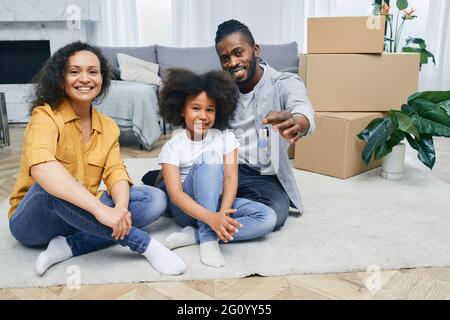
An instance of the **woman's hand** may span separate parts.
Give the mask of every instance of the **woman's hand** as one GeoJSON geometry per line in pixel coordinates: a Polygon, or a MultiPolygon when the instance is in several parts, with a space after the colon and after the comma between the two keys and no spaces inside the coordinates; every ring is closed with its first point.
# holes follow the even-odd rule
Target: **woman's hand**
{"type": "Polygon", "coordinates": [[[229,216],[237,211],[236,209],[227,209],[214,213],[210,214],[208,218],[206,223],[215,231],[219,239],[226,242],[233,240],[233,236],[238,230],[242,225],[238,221],[234,219],[229,216]]]}
{"type": "Polygon", "coordinates": [[[117,240],[123,240],[129,233],[131,229],[132,225],[131,214],[126,207],[116,207],[112,208],[107,206],[104,206],[100,213],[96,215],[96,219],[101,223],[109,227],[113,230],[111,236],[117,240]]]}

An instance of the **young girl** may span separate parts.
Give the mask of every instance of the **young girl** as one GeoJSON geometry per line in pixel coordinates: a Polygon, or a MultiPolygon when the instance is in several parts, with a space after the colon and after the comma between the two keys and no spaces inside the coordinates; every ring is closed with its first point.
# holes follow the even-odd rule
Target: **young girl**
{"type": "Polygon", "coordinates": [[[236,198],[238,173],[238,150],[239,144],[232,131],[220,131],[226,128],[237,104],[237,90],[231,77],[223,71],[214,71],[199,75],[184,69],[171,69],[164,82],[159,99],[161,117],[174,126],[184,126],[163,146],[159,159],[162,169],[163,182],[160,187],[168,193],[170,200],[169,209],[178,224],[184,227],[180,232],[170,234],[166,241],[167,246],[171,249],[200,243],[200,258],[205,265],[216,267],[224,266],[225,262],[218,241],[226,242],[248,240],[264,236],[272,231],[276,222],[276,215],[274,211],[263,204],[245,199],[236,198]]]}
{"type": "Polygon", "coordinates": [[[35,266],[36,274],[41,275],[53,264],[116,244],[129,247],[133,251],[143,255],[158,272],[168,275],[177,275],[185,271],[184,262],[174,253],[165,247],[142,229],[159,218],[167,207],[167,196],[156,188],[146,186],[130,187],[132,183],[120,156],[119,143],[119,129],[114,121],[92,108],[92,102],[106,93],[110,83],[110,71],[106,60],[99,49],[83,42],[74,42],[58,50],[47,62],[38,75],[31,118],[25,132],[20,172],[10,198],[9,225],[12,235],[22,244],[28,246],[48,246],[38,257],[35,266]],[[98,188],[103,178],[108,192],[99,192],[98,188]]]}

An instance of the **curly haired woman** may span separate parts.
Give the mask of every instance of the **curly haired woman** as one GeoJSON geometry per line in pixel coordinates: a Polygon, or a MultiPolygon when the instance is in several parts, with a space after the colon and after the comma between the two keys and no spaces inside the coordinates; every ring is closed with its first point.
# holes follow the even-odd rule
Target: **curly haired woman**
{"type": "Polygon", "coordinates": [[[185,264],[178,256],[141,229],[158,219],[166,209],[167,201],[165,194],[158,189],[146,186],[130,187],[132,183],[120,156],[119,143],[119,129],[113,120],[98,112],[92,106],[92,102],[104,96],[110,86],[110,71],[107,61],[98,48],[82,42],[74,42],[60,49],[50,58],[36,77],[35,97],[31,110],[32,115],[25,132],[20,172],[10,198],[9,225],[12,235],[22,244],[28,246],[48,246],[38,257],[35,266],[36,273],[41,275],[53,264],[116,244],[129,247],[133,251],[143,255],[158,272],[168,275],[177,275],[184,272],[185,264]],[[103,178],[108,191],[99,192],[98,188],[103,178]]]}

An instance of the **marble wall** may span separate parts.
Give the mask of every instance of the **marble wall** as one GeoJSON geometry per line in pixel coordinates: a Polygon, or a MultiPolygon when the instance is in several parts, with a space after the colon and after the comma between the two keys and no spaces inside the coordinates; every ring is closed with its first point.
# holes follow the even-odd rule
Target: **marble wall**
{"type": "MultiPolygon", "coordinates": [[[[70,42],[78,40],[85,41],[89,41],[89,34],[87,30],[91,29],[92,24],[101,21],[101,14],[100,10],[101,0],[0,0],[0,40],[50,40],[51,55],[59,48],[70,42]]],[[[0,85],[0,92],[5,92],[5,97],[9,122],[27,122],[29,116],[28,112],[30,91],[32,87],[26,84],[18,84],[0,85]]]]}
{"type": "Polygon", "coordinates": [[[56,0],[0,0],[0,40],[50,40],[50,45],[51,53],[53,53],[59,48],[70,42],[77,40],[86,41],[88,37],[87,34],[87,28],[88,24],[100,21],[100,0],[70,0],[66,1],[56,0]]]}
{"type": "Polygon", "coordinates": [[[50,49],[52,54],[59,48],[70,42],[78,40],[87,41],[86,28],[82,23],[79,29],[77,28],[71,29],[67,28],[66,23],[59,21],[52,21],[50,22],[20,22],[0,23],[0,40],[50,40],[50,49]]]}
{"type": "Polygon", "coordinates": [[[76,15],[77,15],[80,20],[89,21],[98,21],[100,16],[99,4],[99,0],[0,0],[0,21],[8,22],[21,21],[66,21],[76,15]]]}

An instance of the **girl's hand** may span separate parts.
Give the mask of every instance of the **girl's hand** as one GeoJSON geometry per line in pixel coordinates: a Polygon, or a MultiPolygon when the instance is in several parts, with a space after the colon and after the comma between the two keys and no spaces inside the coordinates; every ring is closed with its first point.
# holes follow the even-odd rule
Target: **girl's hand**
{"type": "Polygon", "coordinates": [[[132,226],[131,215],[127,208],[121,207],[116,207],[112,208],[104,205],[103,211],[102,209],[99,214],[96,215],[96,219],[101,223],[109,227],[113,230],[111,236],[117,240],[122,240],[128,235],[130,231],[132,226]]]}
{"type": "Polygon", "coordinates": [[[227,209],[211,214],[209,217],[207,223],[216,233],[219,239],[225,242],[233,240],[233,235],[239,230],[237,229],[243,226],[236,220],[230,217],[229,215],[234,213],[238,210],[234,209],[227,209]]]}

